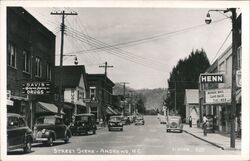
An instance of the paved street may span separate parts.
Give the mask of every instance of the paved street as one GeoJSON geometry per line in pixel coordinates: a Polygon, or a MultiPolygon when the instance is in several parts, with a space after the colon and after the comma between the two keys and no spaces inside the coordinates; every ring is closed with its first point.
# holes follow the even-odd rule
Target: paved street
{"type": "MultiPolygon", "coordinates": [[[[28,155],[43,154],[49,155],[52,154],[68,154],[95,155],[99,154],[104,155],[117,155],[115,154],[124,155],[128,154],[137,155],[147,155],[172,155],[176,154],[180,155],[191,154],[199,154],[203,155],[210,154],[240,154],[240,151],[228,151],[222,150],[196,138],[184,132],[182,133],[166,133],[165,126],[164,124],[160,124],[156,116],[145,116],[145,126],[139,126],[141,125],[136,126],[133,124],[124,126],[124,132],[116,131],[112,131],[110,132],[105,128],[98,130],[96,135],[78,136],[73,136],[70,140],[70,142],[66,144],[62,141],[57,141],[53,147],[46,147],[41,144],[34,144],[32,150],[33,152],[28,155]]],[[[21,154],[18,152],[12,152],[8,154],[21,154]]]]}

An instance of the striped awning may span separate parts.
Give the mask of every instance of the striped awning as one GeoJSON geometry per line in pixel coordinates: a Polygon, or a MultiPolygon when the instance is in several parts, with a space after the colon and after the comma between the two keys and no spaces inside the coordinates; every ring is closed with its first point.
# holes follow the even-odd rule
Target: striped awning
{"type": "MultiPolygon", "coordinates": [[[[36,112],[40,113],[44,113],[48,112],[56,114],[58,113],[58,107],[53,104],[42,102],[37,102],[37,107],[38,107],[36,112]]],[[[59,113],[64,114],[66,114],[62,111],[59,113]]]]}
{"type": "Polygon", "coordinates": [[[113,115],[111,114],[117,115],[118,113],[113,109],[111,108],[113,107],[107,106],[106,110],[107,114],[113,115]]]}

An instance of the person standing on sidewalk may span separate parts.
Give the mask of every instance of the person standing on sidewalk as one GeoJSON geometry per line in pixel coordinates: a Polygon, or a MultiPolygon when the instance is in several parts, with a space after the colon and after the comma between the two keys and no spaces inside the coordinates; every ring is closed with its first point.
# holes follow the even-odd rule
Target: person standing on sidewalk
{"type": "Polygon", "coordinates": [[[189,116],[189,125],[190,129],[192,126],[192,118],[193,117],[189,116]]]}
{"type": "Polygon", "coordinates": [[[206,116],[207,115],[203,115],[203,133],[205,137],[207,134],[207,126],[208,120],[206,116]]]}

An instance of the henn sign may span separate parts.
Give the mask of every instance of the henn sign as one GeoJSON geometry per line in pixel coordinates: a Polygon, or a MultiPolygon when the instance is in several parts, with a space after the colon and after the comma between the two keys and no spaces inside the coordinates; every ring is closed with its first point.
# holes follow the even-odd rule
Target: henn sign
{"type": "Polygon", "coordinates": [[[224,82],[223,75],[221,74],[201,74],[200,77],[200,82],[203,83],[223,83],[224,82]]]}

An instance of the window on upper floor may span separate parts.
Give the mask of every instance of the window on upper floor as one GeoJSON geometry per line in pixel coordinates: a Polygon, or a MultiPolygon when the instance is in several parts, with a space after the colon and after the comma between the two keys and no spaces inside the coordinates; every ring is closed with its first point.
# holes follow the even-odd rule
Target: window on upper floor
{"type": "Polygon", "coordinates": [[[40,58],[38,57],[36,57],[36,61],[35,70],[35,76],[40,77],[42,77],[42,63],[40,58]]]}
{"type": "Polygon", "coordinates": [[[47,67],[46,72],[46,78],[47,80],[51,80],[51,66],[48,62],[47,64],[47,65],[46,69],[47,67]]]}
{"type": "Polygon", "coordinates": [[[7,64],[12,67],[16,68],[16,61],[17,49],[15,45],[13,43],[9,42],[8,41],[7,52],[7,64]]]}
{"type": "Polygon", "coordinates": [[[23,71],[26,72],[30,73],[31,65],[31,58],[30,53],[25,50],[23,50],[23,71]]]}
{"type": "Polygon", "coordinates": [[[90,96],[91,100],[95,100],[96,98],[96,87],[90,87],[90,96]]]}

